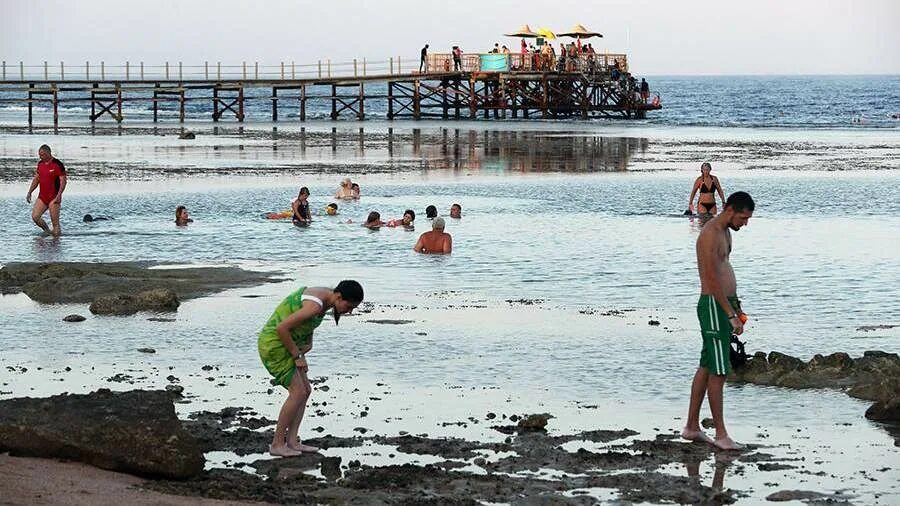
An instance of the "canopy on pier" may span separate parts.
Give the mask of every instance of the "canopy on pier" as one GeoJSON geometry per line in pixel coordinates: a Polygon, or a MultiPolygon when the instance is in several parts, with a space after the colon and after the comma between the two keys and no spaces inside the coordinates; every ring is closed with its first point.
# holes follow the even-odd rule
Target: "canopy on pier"
{"type": "Polygon", "coordinates": [[[570,31],[556,34],[559,36],[570,37],[578,39],[596,37],[604,37],[600,33],[587,30],[584,26],[580,24],[576,24],[570,31]]]}
{"type": "Polygon", "coordinates": [[[512,33],[505,34],[506,36],[515,37],[536,38],[540,35],[532,31],[528,24],[525,24],[516,31],[512,33]]]}

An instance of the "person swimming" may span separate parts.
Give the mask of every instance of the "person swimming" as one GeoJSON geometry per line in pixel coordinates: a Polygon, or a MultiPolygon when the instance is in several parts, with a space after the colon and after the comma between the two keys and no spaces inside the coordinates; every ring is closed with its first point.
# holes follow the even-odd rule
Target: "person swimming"
{"type": "Polygon", "coordinates": [[[308,200],[310,193],[307,187],[301,187],[297,197],[292,203],[292,220],[294,225],[301,226],[307,226],[312,220],[308,200]]]}
{"type": "Polygon", "coordinates": [[[361,226],[369,229],[376,230],[385,225],[385,224],[381,219],[380,213],[376,211],[371,211],[368,216],[365,223],[361,226]]]}
{"type": "Polygon", "coordinates": [[[344,200],[350,200],[354,199],[352,185],[350,178],[345,178],[340,182],[340,187],[334,196],[334,198],[344,200]]]}
{"type": "Polygon", "coordinates": [[[175,213],[175,222],[176,226],[185,226],[193,222],[185,206],[177,206],[175,213]]]}
{"type": "Polygon", "coordinates": [[[113,218],[108,216],[100,215],[85,214],[83,218],[83,223],[89,223],[97,221],[103,221],[112,220],[113,218]]]}
{"type": "Polygon", "coordinates": [[[335,203],[330,203],[326,206],[325,211],[326,215],[333,216],[337,215],[338,213],[338,205],[335,203]]]}
{"type": "Polygon", "coordinates": [[[387,222],[386,226],[391,227],[395,227],[402,226],[408,230],[413,230],[414,228],[415,212],[410,209],[405,210],[402,218],[398,220],[399,219],[392,219],[387,222]]]}
{"type": "Polygon", "coordinates": [[[430,220],[434,219],[438,215],[436,206],[432,205],[430,205],[425,208],[426,218],[430,220]]]}
{"type": "Polygon", "coordinates": [[[351,183],[351,194],[353,199],[355,200],[359,200],[360,198],[360,188],[359,184],[355,183],[351,183]]]}
{"type": "Polygon", "coordinates": [[[705,161],[701,166],[701,175],[696,179],[689,198],[689,203],[688,214],[693,213],[695,209],[693,204],[695,195],[699,192],[697,214],[716,215],[717,211],[715,193],[718,193],[722,202],[725,201],[724,191],[721,184],[716,176],[711,175],[711,164],[705,161]]]}

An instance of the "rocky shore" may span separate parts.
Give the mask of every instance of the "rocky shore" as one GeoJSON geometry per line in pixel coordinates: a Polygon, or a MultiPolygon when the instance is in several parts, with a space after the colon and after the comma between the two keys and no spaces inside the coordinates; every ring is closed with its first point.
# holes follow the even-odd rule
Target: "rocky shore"
{"type": "Polygon", "coordinates": [[[123,262],[101,263],[61,262],[57,263],[9,263],[0,270],[0,293],[6,294],[23,292],[33,300],[43,303],[89,303],[91,312],[95,314],[125,315],[143,311],[176,311],[181,300],[203,296],[231,288],[258,285],[263,283],[282,281],[271,273],[253,272],[235,267],[150,268],[158,265],[148,262],[123,262]]]}

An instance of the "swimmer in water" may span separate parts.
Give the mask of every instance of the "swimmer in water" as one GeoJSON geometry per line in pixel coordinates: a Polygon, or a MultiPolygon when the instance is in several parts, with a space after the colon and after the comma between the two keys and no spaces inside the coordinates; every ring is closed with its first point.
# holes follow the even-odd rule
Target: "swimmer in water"
{"type": "Polygon", "coordinates": [[[325,211],[326,215],[333,216],[337,215],[338,213],[338,205],[335,203],[330,203],[326,206],[325,211]]]}
{"type": "Polygon", "coordinates": [[[369,212],[369,214],[365,223],[361,226],[369,229],[376,230],[385,225],[385,223],[381,220],[380,213],[376,211],[369,212]]]}
{"type": "Polygon", "coordinates": [[[83,223],[89,223],[99,221],[103,221],[112,220],[113,218],[107,216],[101,215],[96,215],[86,214],[83,218],[83,223]]]}
{"type": "Polygon", "coordinates": [[[701,166],[701,175],[696,179],[691,193],[689,199],[689,210],[692,214],[695,210],[693,203],[695,195],[699,192],[697,214],[715,216],[717,212],[715,193],[717,193],[723,203],[725,200],[724,192],[721,184],[716,176],[711,175],[711,164],[704,162],[701,166]]]}
{"type": "Polygon", "coordinates": [[[392,219],[387,222],[386,226],[391,227],[395,227],[402,226],[408,230],[414,230],[415,211],[408,209],[404,211],[403,219],[392,219]]]}
{"type": "Polygon", "coordinates": [[[445,222],[443,218],[437,217],[432,220],[432,230],[421,235],[414,246],[414,251],[425,254],[450,254],[452,251],[452,236],[444,231],[445,227],[445,222]]]}
{"type": "Polygon", "coordinates": [[[348,200],[354,199],[352,191],[352,184],[350,178],[345,178],[340,182],[340,187],[334,196],[335,199],[348,200]]]}
{"type": "Polygon", "coordinates": [[[308,198],[310,193],[307,187],[301,187],[298,196],[292,203],[292,220],[294,225],[303,226],[308,225],[312,220],[309,208],[308,198]]]}
{"type": "Polygon", "coordinates": [[[188,224],[193,222],[185,206],[177,206],[175,213],[175,222],[176,226],[187,226],[188,224]]]}
{"type": "Polygon", "coordinates": [[[437,209],[434,205],[430,205],[426,207],[425,211],[426,215],[426,219],[433,220],[438,215],[437,210],[437,209]]]}

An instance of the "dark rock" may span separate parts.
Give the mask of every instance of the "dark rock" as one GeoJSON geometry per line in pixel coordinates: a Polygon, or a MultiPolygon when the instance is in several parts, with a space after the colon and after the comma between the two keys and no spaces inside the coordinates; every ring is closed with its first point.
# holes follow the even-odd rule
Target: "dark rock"
{"type": "Polygon", "coordinates": [[[884,422],[900,422],[900,396],[889,401],[879,401],[870,406],[865,413],[866,418],[872,420],[884,422]]]}
{"type": "Polygon", "coordinates": [[[176,385],[170,384],[171,385],[166,385],[165,390],[169,392],[173,393],[177,395],[181,395],[184,391],[184,387],[180,385],[176,385]]]}
{"type": "Polygon", "coordinates": [[[553,416],[549,414],[533,414],[527,416],[519,421],[517,425],[520,428],[526,430],[545,430],[549,420],[553,416]]]}
{"type": "Polygon", "coordinates": [[[198,475],[203,471],[205,460],[197,441],[185,430],[176,416],[170,393],[162,391],[149,391],[111,392],[105,388],[86,395],[60,395],[47,398],[22,398],[0,401],[0,451],[8,451],[14,455],[69,459],[84,462],[101,468],[147,476],[183,479],[198,475]]]}
{"type": "Polygon", "coordinates": [[[228,288],[257,285],[262,283],[280,281],[268,273],[252,272],[235,267],[208,267],[168,269],[149,269],[151,263],[125,262],[108,263],[8,263],[0,271],[0,292],[7,293],[25,292],[32,300],[45,303],[89,303],[98,297],[119,294],[132,294],[155,289],[167,289],[175,292],[180,299],[192,298],[210,294],[228,288]]]}
{"type": "Polygon", "coordinates": [[[184,131],[179,134],[178,138],[184,140],[192,140],[196,138],[196,134],[190,131],[184,131]]]}
{"type": "Polygon", "coordinates": [[[653,326],[659,326],[660,324],[660,322],[656,320],[652,320],[652,319],[648,321],[648,325],[653,326]]]}
{"type": "Polygon", "coordinates": [[[70,322],[81,322],[86,320],[87,319],[83,316],[78,314],[70,314],[63,318],[63,321],[70,322]]]}
{"type": "Polygon", "coordinates": [[[176,311],[180,303],[176,295],[173,291],[166,289],[155,289],[142,292],[135,295],[113,295],[96,297],[88,309],[95,314],[114,315],[128,315],[143,311],[176,311]]]}
{"type": "Polygon", "coordinates": [[[416,321],[412,320],[388,319],[373,319],[365,321],[368,323],[382,324],[393,325],[398,325],[414,323],[416,321]]]}
{"type": "Polygon", "coordinates": [[[701,420],[701,425],[704,429],[705,428],[709,429],[714,427],[714,420],[711,418],[705,418],[701,420]]]}
{"type": "Polygon", "coordinates": [[[148,348],[138,348],[137,351],[143,353],[151,354],[155,354],[156,352],[156,350],[152,348],[146,347],[148,348]]]}
{"type": "Polygon", "coordinates": [[[792,501],[803,501],[807,502],[811,501],[816,503],[843,504],[848,504],[848,497],[840,494],[827,494],[819,492],[796,490],[783,490],[771,494],[765,498],[769,501],[777,502],[792,501]]]}
{"type": "Polygon", "coordinates": [[[335,480],[341,478],[341,471],[340,467],[341,461],[341,457],[323,457],[320,462],[320,468],[321,474],[330,480],[335,480]]]}

